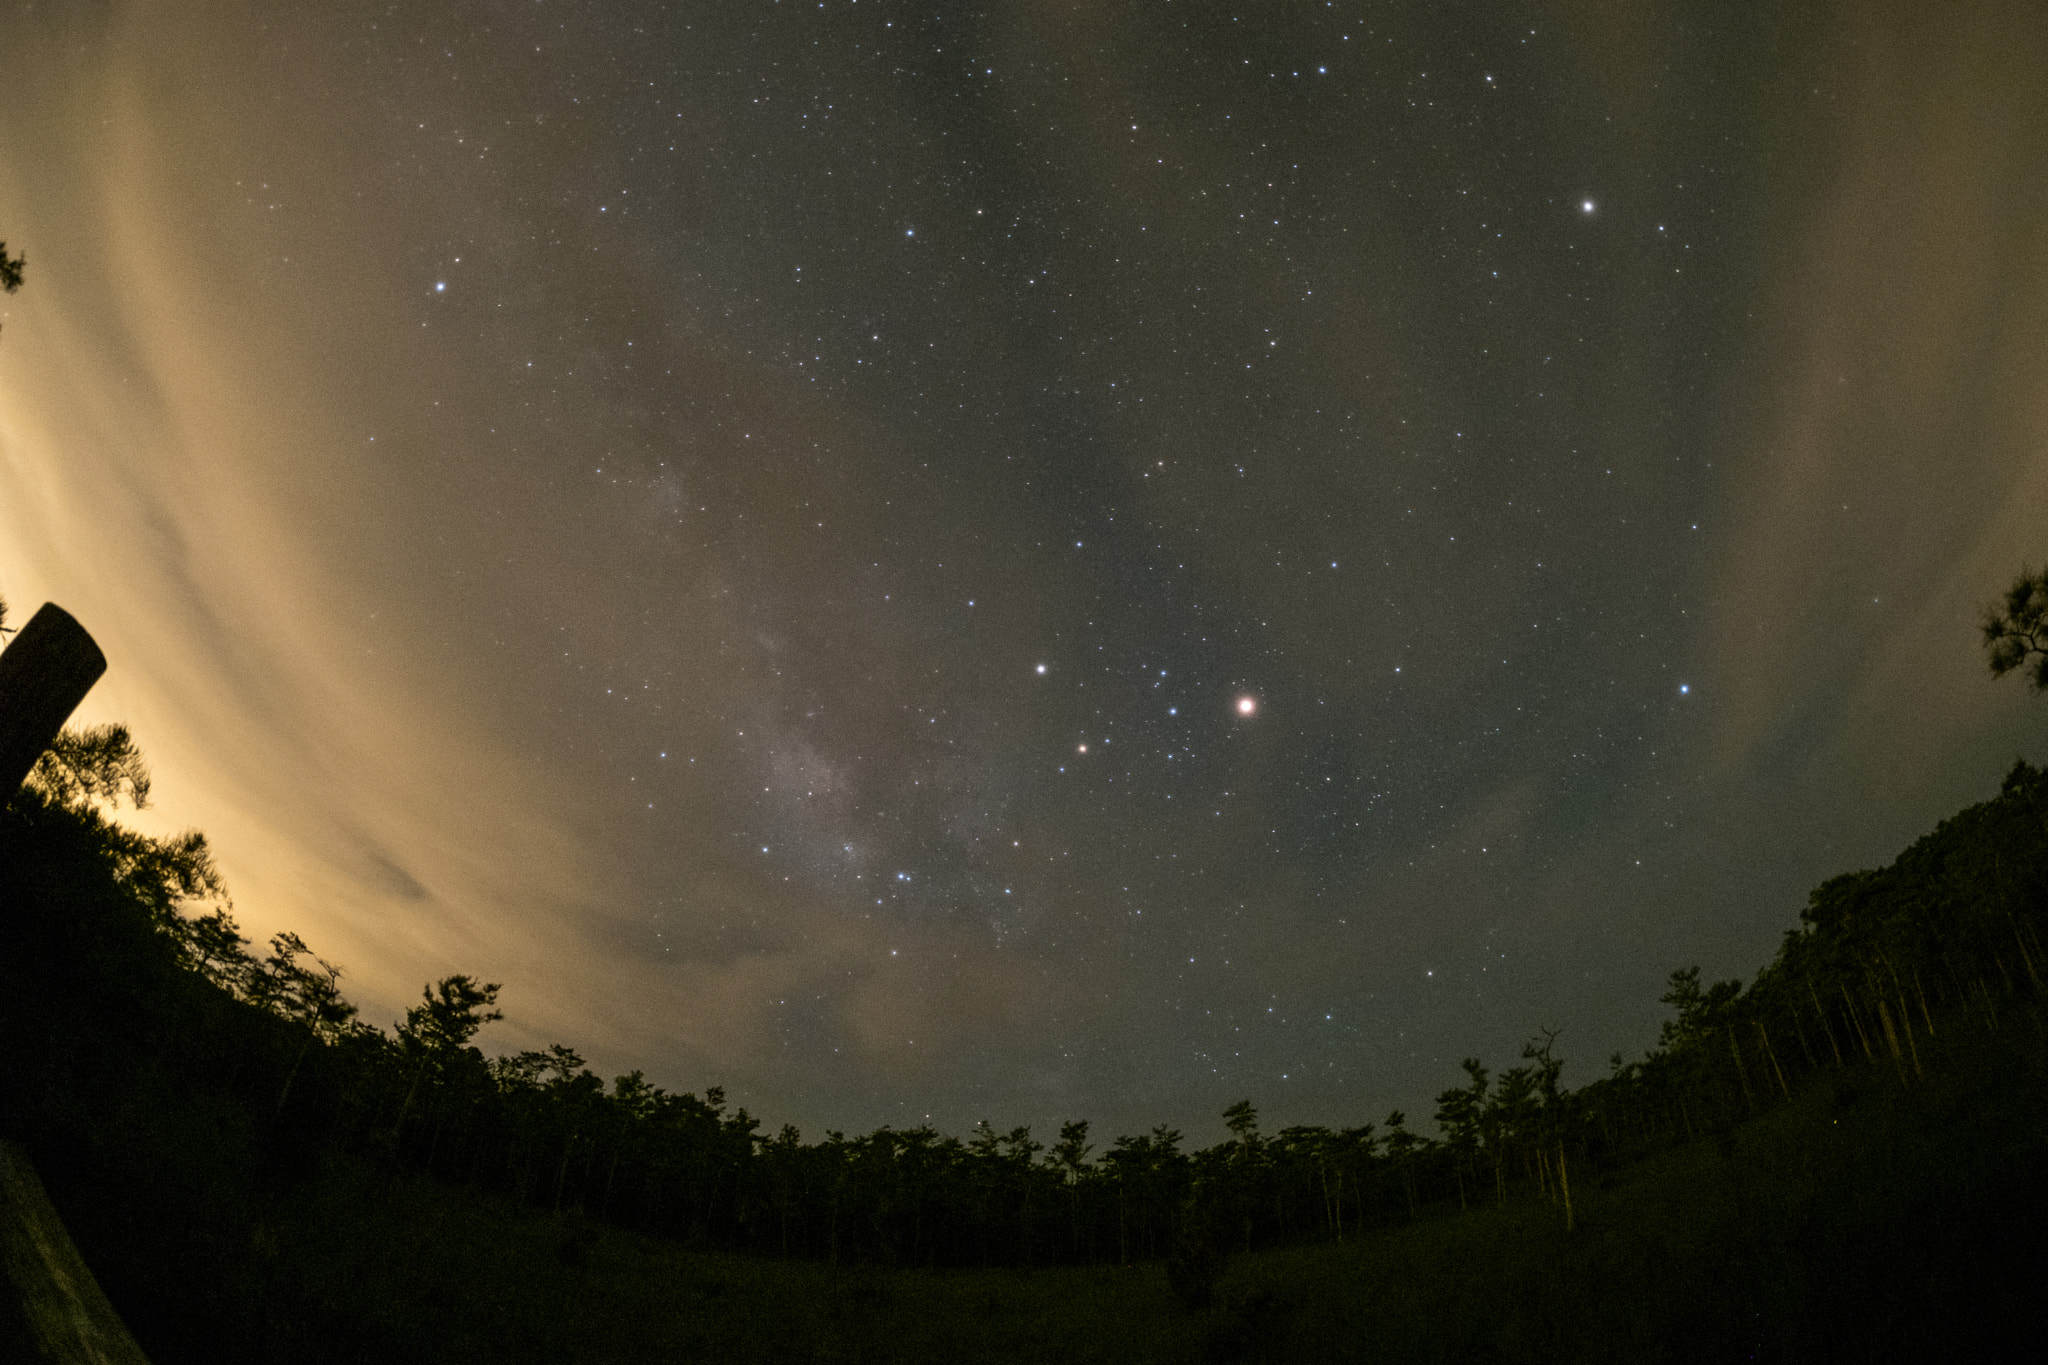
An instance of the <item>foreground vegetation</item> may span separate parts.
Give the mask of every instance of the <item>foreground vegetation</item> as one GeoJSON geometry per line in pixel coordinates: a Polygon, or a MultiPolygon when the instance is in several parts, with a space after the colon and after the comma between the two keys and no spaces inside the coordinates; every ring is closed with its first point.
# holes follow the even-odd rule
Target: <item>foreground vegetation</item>
{"type": "Polygon", "coordinates": [[[1753,984],[1672,973],[1659,1045],[1577,1090],[1562,1088],[1554,1035],[1540,1035],[1498,1074],[1475,1058],[1438,1098],[1433,1136],[1405,1120],[1264,1132],[1249,1101],[1227,1110],[1228,1141],[1194,1152],[1167,1126],[1095,1147],[1085,1120],[1065,1123],[1053,1145],[984,1124],[964,1140],[921,1128],[806,1140],[728,1108],[721,1093],[671,1094],[634,1073],[604,1084],[569,1047],[488,1059],[471,1041],[496,1012],[498,987],[459,974],[432,985],[392,1034],[365,1024],[339,989],[339,972],[287,933],[257,957],[237,930],[202,838],[148,839],[112,819],[119,804],[146,800],[148,775],[123,729],[65,733],[0,820],[0,1131],[26,1141],[114,1300],[158,1359],[719,1359],[1702,1358],[1954,1351],[2022,1324],[2047,1262],[2032,1231],[2044,1209],[2044,907],[2048,907],[2048,774],[2018,762],[1995,798],[1957,814],[1887,867],[1826,882],[1753,984]]]}
{"type": "Polygon", "coordinates": [[[1452,1205],[1360,1238],[1239,1255],[1222,1264],[1209,1307],[1190,1310],[1160,1264],[993,1270],[908,1270],[697,1251],[574,1215],[541,1212],[371,1161],[332,1159],[294,1170],[285,1155],[244,1146],[226,1162],[194,1141],[174,1142],[166,1122],[202,1127],[205,1103],[182,1115],[166,1094],[114,1110],[86,1147],[45,1145],[40,1159],[85,1252],[159,1365],[180,1360],[823,1361],[1829,1360],[1997,1358],[2037,1321],[2048,1123],[2040,1019],[2006,1018],[1995,1032],[1943,1032],[1935,1079],[1907,1087],[1887,1065],[1856,1065],[1752,1121],[1582,1182],[1571,1231],[1556,1208],[1531,1198],[1459,1214],[1452,1205]]]}

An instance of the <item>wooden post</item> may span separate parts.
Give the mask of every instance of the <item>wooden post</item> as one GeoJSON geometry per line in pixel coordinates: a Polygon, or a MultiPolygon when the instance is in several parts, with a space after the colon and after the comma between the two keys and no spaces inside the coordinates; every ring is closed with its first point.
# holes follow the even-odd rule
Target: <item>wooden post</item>
{"type": "MultiPolygon", "coordinates": [[[[145,1357],[77,1251],[25,1153],[13,1143],[0,1140],[0,1277],[4,1277],[4,1302],[0,1302],[0,1356],[51,1365],[148,1365],[145,1357]]],[[[105,657],[82,625],[60,608],[46,603],[0,655],[0,806],[10,800],[82,698],[107,669],[105,657]]]]}
{"type": "Polygon", "coordinates": [[[0,1336],[0,1348],[8,1348],[8,1359],[22,1358],[43,1365],[149,1365],[77,1252],[24,1152],[11,1143],[0,1142],[0,1264],[12,1286],[9,1331],[0,1336]]]}
{"type": "Polygon", "coordinates": [[[76,620],[58,606],[46,603],[0,655],[0,803],[10,799],[92,685],[107,671],[106,659],[92,638],[76,620]]]}

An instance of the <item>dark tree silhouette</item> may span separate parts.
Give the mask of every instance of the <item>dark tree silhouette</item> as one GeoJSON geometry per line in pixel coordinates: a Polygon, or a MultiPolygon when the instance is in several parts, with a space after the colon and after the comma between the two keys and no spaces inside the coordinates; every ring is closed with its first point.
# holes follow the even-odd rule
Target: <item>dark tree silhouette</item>
{"type": "Polygon", "coordinates": [[[487,1023],[503,1018],[502,1012],[493,1009],[500,987],[497,983],[479,984],[466,974],[455,974],[425,988],[423,1004],[408,1010],[405,1021],[397,1029],[400,1047],[414,1062],[412,1078],[392,1133],[401,1133],[422,1081],[430,1071],[444,1070],[461,1054],[475,1034],[487,1023]]]}
{"type": "MultiPolygon", "coordinates": [[[[8,257],[4,241],[0,241],[0,292],[12,293],[19,289],[24,279],[25,256],[8,257]]],[[[4,623],[0,623],[0,631],[4,631],[4,623]]]]}
{"type": "MultiPolygon", "coordinates": [[[[1516,1067],[1464,1062],[1465,1081],[1438,1096],[1439,1137],[1410,1133],[1399,1111],[1382,1128],[1292,1126],[1264,1136],[1251,1098],[1224,1112],[1222,1141],[1195,1151],[1170,1127],[1093,1146],[1087,1123],[1064,1122],[1053,1145],[983,1123],[964,1141],[927,1127],[805,1140],[793,1127],[771,1137],[719,1090],[671,1094],[635,1071],[607,1085],[566,1045],[486,1059],[475,1039],[497,1012],[497,986],[465,975],[431,984],[392,1035],[362,1022],[339,992],[339,971],[286,931],[259,957],[240,933],[202,840],[143,838],[108,817],[143,794],[147,774],[125,731],[69,734],[0,817],[0,906],[35,898],[67,907],[62,916],[0,918],[0,1051],[62,1060],[16,1068],[0,1103],[68,1135],[84,1080],[112,1095],[136,1084],[106,1078],[176,1073],[202,1113],[243,1113],[250,1144],[221,1155],[259,1174],[369,1159],[381,1171],[393,1161],[454,1185],[704,1248],[888,1267],[1042,1266],[1103,1260],[1164,1260],[1169,1284],[1189,1306],[1208,1300],[1225,1253],[1361,1234],[1471,1204],[1542,1200],[1573,1233],[1573,1207],[1624,1165],[1703,1137],[1731,1152],[1737,1124],[1810,1086],[1826,1086],[1839,1109],[1888,1072],[1902,1087],[1935,1080],[1993,1028],[2031,1025],[2048,994],[2048,774],[2018,762],[1994,800],[1963,810],[1887,866],[1826,881],[1756,982],[1704,982],[1697,967],[1672,973],[1663,1000],[1673,1015],[1649,1052],[1574,1090],[1564,1086],[1554,1030],[1528,1042],[1516,1067]],[[83,1037],[100,1060],[79,1067],[83,1037]]],[[[1226,1296],[1217,1319],[1241,1316],[1239,1299],[1226,1296]]],[[[191,1131],[219,1140],[210,1117],[191,1131]]],[[[562,1254],[583,1256],[581,1232],[562,1254]]]]}
{"type": "Polygon", "coordinates": [[[2006,591],[2001,602],[1986,605],[1981,625],[1991,673],[1996,678],[2023,667],[2032,690],[2048,690],[2048,566],[2037,572],[2023,566],[2018,577],[2006,591]]]}
{"type": "Polygon", "coordinates": [[[124,800],[138,810],[148,808],[151,780],[146,763],[125,724],[105,724],[81,729],[67,727],[55,737],[32,771],[32,780],[61,804],[82,798],[116,807],[124,800]]]}
{"type": "Polygon", "coordinates": [[[460,1051],[485,1024],[503,1018],[502,1012],[492,1008],[501,987],[495,983],[479,984],[466,974],[456,974],[425,988],[423,1004],[408,1010],[405,1022],[398,1030],[401,1041],[419,1051],[437,1056],[460,1051]]]}
{"type": "Polygon", "coordinates": [[[1233,1135],[1234,1140],[1242,1145],[1244,1156],[1248,1159],[1256,1152],[1258,1144],[1257,1111],[1248,1099],[1237,1102],[1224,1111],[1223,1115],[1228,1129],[1233,1135]]]}
{"type": "Polygon", "coordinates": [[[1477,1058],[1466,1058],[1461,1064],[1471,1082],[1467,1086],[1446,1090],[1437,1097],[1438,1106],[1435,1117],[1456,1162],[1454,1168],[1461,1208],[1466,1206],[1464,1175],[1466,1164],[1477,1156],[1481,1145],[1481,1122],[1486,1110],[1490,1073],[1477,1058]]]}

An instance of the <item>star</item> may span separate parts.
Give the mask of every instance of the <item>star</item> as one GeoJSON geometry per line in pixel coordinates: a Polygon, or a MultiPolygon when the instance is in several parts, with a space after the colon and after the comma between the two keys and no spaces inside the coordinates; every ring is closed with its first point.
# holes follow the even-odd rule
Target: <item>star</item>
{"type": "MultiPolygon", "coordinates": [[[[262,292],[180,294],[212,329],[262,317],[264,341],[196,368],[162,358],[161,389],[224,482],[262,488],[277,521],[235,552],[284,618],[314,584],[361,604],[356,631],[305,632],[303,663],[343,690],[306,714],[242,714],[256,699],[231,676],[208,677],[247,643],[176,627],[160,661],[129,655],[109,683],[157,710],[182,686],[235,707],[240,730],[346,746],[375,781],[292,783],[289,745],[265,739],[206,769],[223,859],[294,847],[285,832],[362,824],[385,833],[332,868],[318,848],[248,900],[343,960],[357,939],[335,906],[388,889],[427,940],[462,938],[488,914],[490,958],[446,967],[504,972],[511,1030],[555,1020],[566,1044],[620,1037],[639,1005],[587,986],[640,972],[629,938],[600,927],[612,902],[658,907],[685,962],[646,987],[651,1018],[620,1065],[681,1085],[724,1084],[770,1120],[867,1132],[912,1102],[941,1130],[1095,1117],[1104,1138],[1162,1123],[1213,1137],[1215,1093],[1161,1063],[1237,986],[1200,982],[1158,1007],[1183,943],[1259,942],[1267,1005],[1346,1010],[1353,1033],[1276,1071],[1247,1050],[1227,1098],[1301,1069],[1301,1121],[1330,1124],[1372,1102],[1430,1108],[1449,1055],[1480,1020],[1552,1018],[1550,971],[1488,972],[1482,1004],[1460,956],[1493,924],[1499,896],[1531,942],[1604,983],[1568,1006],[1585,1059],[1648,1046],[1629,981],[1656,980],[1702,926],[1752,970],[1774,950],[1828,844],[1869,848],[1884,813],[1831,786],[1810,842],[1762,837],[1767,782],[1709,783],[1721,695],[1695,712],[1690,678],[1745,659],[1746,630],[1773,640],[1833,589],[1802,580],[1763,593],[1795,512],[1757,495],[1801,458],[1725,411],[1774,410],[1757,336],[1795,335],[1841,301],[1780,286],[1785,262],[1840,246],[1866,284],[1951,255],[1975,269],[1995,215],[1950,215],[1942,241],[1899,243],[1831,181],[1718,218],[1727,181],[1814,107],[1759,92],[1739,54],[1701,49],[1701,71],[1628,68],[1653,113],[1760,130],[1754,146],[1714,136],[1586,142],[1582,123],[1526,120],[1496,66],[1538,101],[1570,53],[1543,49],[1540,25],[1317,38],[1245,6],[1227,88],[1154,83],[1050,44],[1018,85],[969,86],[957,41],[511,11],[446,60],[508,69],[568,50],[560,80],[441,84],[418,105],[417,32],[357,26],[359,73],[316,59],[324,30],[281,6],[247,75],[251,109],[368,84],[390,119],[294,121],[291,182],[227,187],[207,168],[272,166],[278,129],[241,125],[181,85],[108,111],[114,137],[161,129],[167,174],[120,208],[154,241],[217,209],[256,253],[235,281],[262,292]],[[265,392],[271,369],[302,350],[351,398],[346,430],[295,429],[314,409],[278,407],[276,440],[240,441],[210,393],[265,392]],[[469,756],[550,812],[467,826],[412,785],[469,756]],[[335,204],[433,198],[433,212],[388,214],[373,252],[335,216],[294,210],[300,195],[335,204]],[[1691,358],[1676,407],[1657,386],[1613,383],[1645,336],[1691,358]],[[1576,232],[1552,215],[1580,177],[1631,196],[1614,228],[1576,232]],[[452,684],[410,706],[346,667],[360,648],[452,684]],[[1414,960],[1446,961],[1441,1037],[1411,1053],[1414,960]],[[943,1067],[901,1072],[860,1048],[864,1029],[923,1031],[943,1067]],[[874,1011],[874,943],[892,937],[927,998],[874,1011]],[[560,852],[603,864],[603,888],[560,894],[528,872],[560,852]],[[1287,45],[1377,48],[1394,85],[1287,45]],[[1710,873],[1659,882],[1653,928],[1628,909],[1674,852],[1710,873]],[[1401,906],[1335,954],[1331,911],[1401,906]],[[787,1039],[730,1001],[805,1000],[787,1039]],[[691,95],[745,73],[715,131],[691,95]],[[331,475],[353,481],[349,524],[330,536],[331,475]],[[525,929],[571,917],[558,962],[525,929]],[[1264,720],[1253,678],[1284,688],[1284,717],[1264,720]],[[1006,1011],[948,1009],[1000,982],[1006,1011]],[[1070,108],[1036,98],[1085,79],[1093,96],[1070,108]],[[1640,770],[1652,809],[1608,792],[1640,770]],[[349,311],[351,346],[334,348],[321,323],[349,311]]],[[[97,587],[61,585],[103,551],[174,614],[189,603],[177,563],[237,515],[174,484],[178,459],[125,462],[111,448],[185,438],[138,415],[106,454],[14,439],[131,413],[119,391],[32,394],[8,333],[10,425],[0,515],[31,491],[52,524],[0,558],[0,591],[45,581],[85,622],[97,587]],[[136,495],[100,518],[61,497],[74,479],[136,495]]],[[[1839,579],[1902,594],[1885,530],[1909,523],[1926,564],[1950,559],[1991,521],[1972,522],[1968,478],[1864,480],[1849,454],[1814,467],[1839,579]]],[[[17,162],[63,191],[0,209],[3,267],[61,241],[98,253],[129,224],[90,193],[104,173],[86,150],[0,142],[0,181],[17,162]]],[[[0,114],[41,114],[92,97],[98,60],[70,61],[51,34],[0,48],[0,114]]],[[[1803,736],[1796,669],[1753,678],[1732,721],[1803,736]]],[[[1825,394],[1796,393],[1776,422],[1855,450],[1866,420],[1825,394]]],[[[129,346],[110,247],[106,290],[67,296],[65,325],[129,346]]],[[[1829,359],[1849,384],[1900,385],[1881,335],[1844,332],[1829,359]]],[[[1914,802],[1981,782],[1975,757],[1938,753],[1909,774],[1914,802]]],[[[357,985],[374,1001],[410,997],[427,965],[362,958],[357,985]]],[[[1939,175],[1872,141],[1871,172],[1940,204],[1939,175]]],[[[1857,616],[1871,658],[1922,649],[1906,614],[1857,616]]],[[[2022,100],[2018,68],[1954,75],[1954,96],[2022,100]]],[[[2029,747],[2040,736],[2003,710],[1970,713],[1989,745],[2029,747]]],[[[1210,70],[1196,30],[1160,29],[1166,69],[1210,70]]],[[[179,40],[204,43],[220,0],[178,7],[179,40]]],[[[1998,149],[1957,146],[1959,173],[1994,182],[1998,149]]],[[[1822,86],[1850,128],[1884,101],[1822,86]]],[[[1931,431],[1955,395],[1907,392],[1931,431]]],[[[1967,638],[1933,643],[1942,668],[1971,657],[1967,638]]],[[[57,307],[34,270],[18,306],[57,307]]]]}

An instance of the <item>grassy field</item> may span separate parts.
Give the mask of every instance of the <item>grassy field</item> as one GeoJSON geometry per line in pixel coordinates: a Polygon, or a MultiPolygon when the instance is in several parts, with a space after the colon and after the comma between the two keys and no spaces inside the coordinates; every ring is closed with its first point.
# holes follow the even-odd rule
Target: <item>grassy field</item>
{"type": "Polygon", "coordinates": [[[1419,1221],[1328,1244],[1261,1251],[1227,1260],[1208,1309],[1183,1308],[1158,1264],[1018,1271],[901,1271],[696,1253],[582,1219],[529,1212],[355,1160],[330,1164],[256,1199],[224,1191],[200,1144],[152,1145],[148,1096],[108,1119],[100,1143],[131,1154],[112,1181],[103,1161],[39,1153],[55,1198],[115,1302],[159,1365],[185,1360],[899,1362],[1959,1360],[1998,1358],[2011,1343],[2041,1340],[2048,1273],[2041,1232],[2048,1209],[2048,1031],[2029,1013],[1992,1035],[1953,1025],[1922,1052],[1928,1075],[1907,1085],[1889,1064],[1842,1071],[1746,1123],[1622,1170],[1574,1174],[1575,1227],[1567,1233],[1561,1208],[1523,1195],[1500,1207],[1431,1210],[1419,1221]]]}

